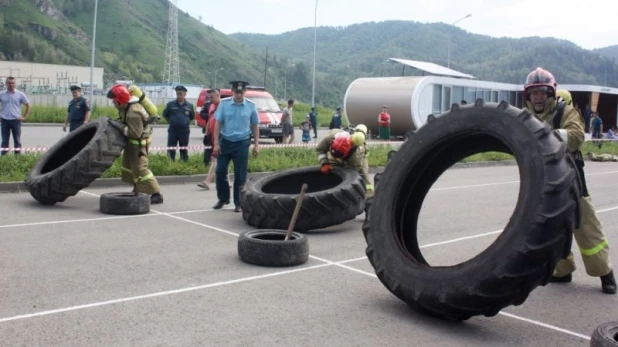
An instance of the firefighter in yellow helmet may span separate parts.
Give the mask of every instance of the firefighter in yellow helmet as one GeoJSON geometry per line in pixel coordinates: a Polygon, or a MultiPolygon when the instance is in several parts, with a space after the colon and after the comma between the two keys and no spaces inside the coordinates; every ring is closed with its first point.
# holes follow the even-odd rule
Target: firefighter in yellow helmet
{"type": "Polygon", "coordinates": [[[139,98],[132,96],[126,86],[118,84],[112,87],[106,96],[113,100],[114,104],[119,111],[120,119],[120,123],[111,123],[118,127],[127,138],[127,145],[123,153],[122,172],[122,181],[133,184],[135,193],[145,193],[150,195],[151,204],[159,204],[163,202],[163,198],[160,192],[160,188],[157,180],[153,174],[148,168],[148,148],[151,141],[152,127],[148,122],[149,116],[145,109],[139,102],[139,98]]]}
{"type": "MultiPolygon", "coordinates": [[[[361,175],[365,184],[367,197],[373,196],[373,185],[370,179],[366,151],[365,136],[362,131],[355,131],[352,135],[343,129],[333,129],[317,144],[316,151],[318,155],[318,161],[321,166],[322,173],[327,174],[335,166],[348,167],[357,170],[361,175]]],[[[355,128],[358,130],[359,126],[364,127],[364,125],[360,125],[355,128]]]]}
{"type": "MultiPolygon", "coordinates": [[[[564,101],[558,100],[556,90],[557,84],[553,75],[549,71],[538,68],[528,74],[524,87],[524,93],[525,107],[538,118],[552,127],[567,144],[567,148],[575,157],[583,184],[583,189],[581,201],[581,212],[580,227],[574,231],[574,236],[578,246],[588,275],[601,278],[602,292],[609,294],[616,294],[616,284],[609,255],[609,247],[607,238],[602,229],[601,223],[596,213],[586,186],[583,168],[584,164],[581,150],[584,140],[584,125],[577,111],[564,101]]],[[[571,282],[575,264],[572,252],[570,252],[567,258],[559,261],[555,268],[550,282],[571,282]]]]}

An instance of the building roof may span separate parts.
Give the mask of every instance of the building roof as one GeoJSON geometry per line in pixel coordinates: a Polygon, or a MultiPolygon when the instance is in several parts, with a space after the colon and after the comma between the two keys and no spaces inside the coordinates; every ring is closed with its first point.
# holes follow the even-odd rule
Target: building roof
{"type": "Polygon", "coordinates": [[[460,72],[446,67],[433,63],[411,60],[396,58],[390,58],[387,60],[396,62],[431,74],[443,76],[471,79],[475,79],[475,77],[471,75],[460,72]]]}

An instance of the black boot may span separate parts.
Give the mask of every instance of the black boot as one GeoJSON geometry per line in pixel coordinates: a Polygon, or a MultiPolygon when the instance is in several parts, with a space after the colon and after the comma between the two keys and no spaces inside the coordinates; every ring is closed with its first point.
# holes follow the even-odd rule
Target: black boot
{"type": "Polygon", "coordinates": [[[610,294],[616,294],[617,288],[617,286],[615,278],[612,270],[610,273],[606,275],[601,277],[602,287],[602,289],[603,293],[610,294]]]}
{"type": "Polygon", "coordinates": [[[161,194],[159,193],[155,193],[150,196],[150,201],[151,205],[155,204],[159,204],[163,203],[163,198],[161,194]]]}
{"type": "Polygon", "coordinates": [[[568,283],[572,281],[572,274],[568,274],[568,275],[560,277],[555,277],[553,276],[551,277],[549,282],[558,283],[568,283]]]}
{"type": "Polygon", "coordinates": [[[218,210],[216,209],[220,209],[225,205],[226,205],[230,203],[229,199],[228,201],[222,202],[224,201],[218,201],[213,207],[213,209],[218,210]]]}

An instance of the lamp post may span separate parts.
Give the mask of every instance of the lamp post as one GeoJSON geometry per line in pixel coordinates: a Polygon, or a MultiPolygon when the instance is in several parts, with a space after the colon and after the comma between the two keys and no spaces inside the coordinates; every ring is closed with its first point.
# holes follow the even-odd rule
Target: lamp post
{"type": "MultiPolygon", "coordinates": [[[[448,50],[447,67],[450,68],[450,54],[451,40],[451,36],[449,33],[448,50]]],[[[465,16],[452,23],[451,25],[454,25],[459,22],[467,18],[471,17],[471,14],[469,14],[465,16]]]]}
{"type": "Polygon", "coordinates": [[[284,88],[284,99],[287,100],[287,75],[289,68],[295,66],[295,64],[293,64],[286,67],[285,71],[284,88]]]}
{"type": "Polygon", "coordinates": [[[216,70],[215,69],[214,76],[214,86],[212,87],[216,88],[217,82],[217,75],[218,71],[220,71],[224,69],[225,68],[220,68],[216,70]]]}
{"type": "Polygon", "coordinates": [[[313,62],[313,72],[312,93],[312,107],[315,107],[315,88],[316,66],[316,54],[317,32],[317,10],[318,0],[315,1],[314,20],[314,41],[313,62]]]}
{"type": "Polygon", "coordinates": [[[95,53],[96,26],[97,22],[97,18],[98,0],[95,0],[94,12],[93,31],[92,39],[91,56],[90,79],[90,89],[89,93],[90,97],[90,101],[91,105],[94,105],[93,95],[94,93],[94,85],[93,81],[95,53]]]}

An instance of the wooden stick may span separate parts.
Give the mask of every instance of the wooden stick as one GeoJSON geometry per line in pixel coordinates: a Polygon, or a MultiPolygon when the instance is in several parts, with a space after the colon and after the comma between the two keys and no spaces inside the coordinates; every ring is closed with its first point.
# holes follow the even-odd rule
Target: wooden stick
{"type": "Polygon", "coordinates": [[[290,237],[293,230],[295,226],[298,215],[299,214],[302,203],[307,187],[308,187],[306,183],[304,183],[301,188],[301,191],[297,201],[295,209],[285,237],[284,241],[288,241],[290,237]]]}

